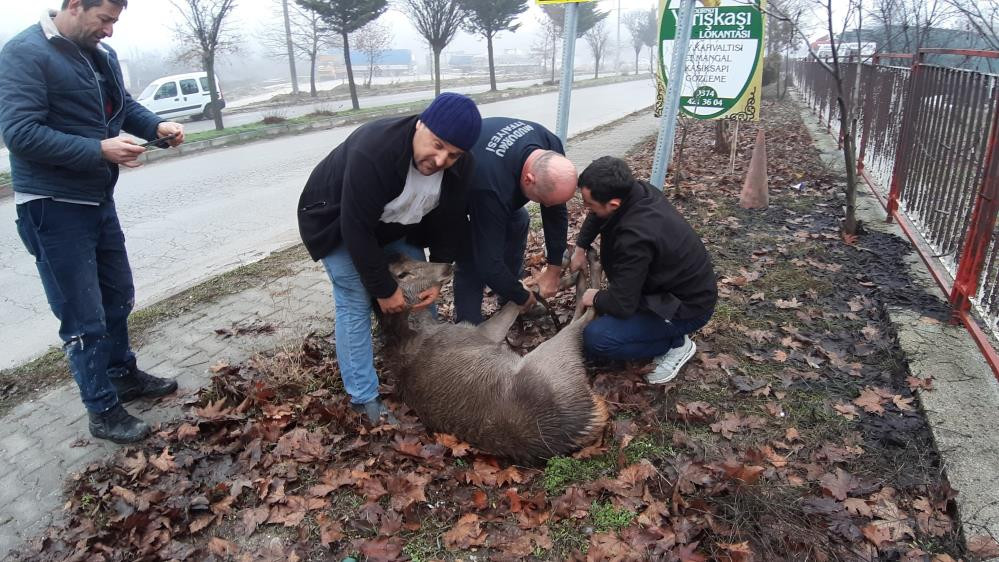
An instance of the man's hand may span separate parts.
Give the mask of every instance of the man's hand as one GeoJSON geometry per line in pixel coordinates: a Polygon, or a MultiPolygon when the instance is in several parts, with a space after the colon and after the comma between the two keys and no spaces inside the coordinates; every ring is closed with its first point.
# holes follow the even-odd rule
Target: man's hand
{"type": "Polygon", "coordinates": [[[177,133],[178,136],[169,141],[168,144],[172,147],[176,147],[184,142],[184,126],[175,122],[161,122],[157,128],[157,134],[158,138],[166,137],[172,134],[177,133]]]}
{"type": "Polygon", "coordinates": [[[593,307],[594,303],[595,296],[599,290],[591,288],[585,291],[582,298],[582,305],[588,307],[593,307]]]}
{"type": "Polygon", "coordinates": [[[562,268],[559,266],[554,266],[549,264],[534,280],[542,297],[547,299],[554,296],[558,292],[560,279],[562,268]]]}
{"type": "Polygon", "coordinates": [[[407,307],[401,288],[397,288],[394,294],[387,298],[378,298],[377,301],[383,314],[391,314],[403,312],[407,307]]]}
{"type": "Polygon", "coordinates": [[[439,298],[441,290],[440,287],[433,286],[418,295],[421,300],[415,305],[413,305],[412,310],[421,310],[429,307],[439,298]]]}
{"type": "Polygon", "coordinates": [[[576,246],[570,260],[569,268],[571,273],[574,273],[583,269],[587,262],[586,250],[582,247],[576,246]]]}
{"type": "Polygon", "coordinates": [[[538,302],[533,291],[528,288],[529,298],[525,303],[521,305],[521,313],[528,312],[536,306],[538,302]]]}
{"type": "Polygon", "coordinates": [[[101,145],[102,157],[106,160],[119,165],[130,168],[135,168],[141,166],[137,159],[146,149],[136,144],[132,139],[119,136],[113,138],[102,140],[101,145]]]}

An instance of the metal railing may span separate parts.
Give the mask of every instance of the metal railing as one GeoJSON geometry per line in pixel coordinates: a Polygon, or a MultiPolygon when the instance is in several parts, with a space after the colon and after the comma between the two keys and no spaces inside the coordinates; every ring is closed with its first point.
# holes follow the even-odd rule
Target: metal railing
{"type": "MultiPolygon", "coordinates": [[[[995,231],[999,197],[999,76],[929,64],[926,56],[946,54],[999,58],[999,52],[934,49],[924,49],[915,55],[879,55],[864,63],[841,64],[843,91],[848,104],[856,100],[858,171],[885,206],[888,221],[896,220],[912,241],[953,307],[954,317],[968,328],[999,378],[999,355],[982,328],[999,337],[999,234],[995,231]],[[887,60],[911,60],[909,67],[886,65],[887,60]],[[970,315],[972,305],[982,319],[983,327],[970,315]]],[[[831,133],[841,136],[839,94],[834,77],[819,62],[799,61],[791,68],[797,88],[831,133]]]]}

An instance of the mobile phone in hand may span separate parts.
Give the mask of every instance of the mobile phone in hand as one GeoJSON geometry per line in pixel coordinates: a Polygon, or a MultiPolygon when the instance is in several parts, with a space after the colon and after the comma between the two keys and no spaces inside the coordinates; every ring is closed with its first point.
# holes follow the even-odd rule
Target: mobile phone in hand
{"type": "Polygon", "coordinates": [[[179,133],[172,133],[172,134],[149,141],[140,145],[141,147],[146,148],[151,147],[164,148],[168,148],[167,142],[179,136],[179,133]]]}

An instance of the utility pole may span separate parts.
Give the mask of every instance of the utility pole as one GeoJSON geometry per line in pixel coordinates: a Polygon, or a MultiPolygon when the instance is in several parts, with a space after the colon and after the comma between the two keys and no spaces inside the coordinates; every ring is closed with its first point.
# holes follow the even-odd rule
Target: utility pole
{"type": "Polygon", "coordinates": [[[621,40],[621,0],[618,0],[617,7],[617,27],[616,34],[615,57],[614,72],[620,72],[620,62],[621,40]]]}
{"type": "Polygon", "coordinates": [[[287,53],[289,62],[292,87],[292,93],[296,96],[299,92],[296,66],[295,62],[293,44],[291,33],[290,21],[288,4],[288,0],[282,0],[283,13],[286,36],[287,53]]]}
{"type": "Polygon", "coordinates": [[[571,2],[566,4],[563,29],[564,35],[562,70],[563,70],[557,110],[556,134],[565,145],[567,141],[568,122],[574,66],[574,55],[578,17],[578,11],[576,2],[571,2]]]}

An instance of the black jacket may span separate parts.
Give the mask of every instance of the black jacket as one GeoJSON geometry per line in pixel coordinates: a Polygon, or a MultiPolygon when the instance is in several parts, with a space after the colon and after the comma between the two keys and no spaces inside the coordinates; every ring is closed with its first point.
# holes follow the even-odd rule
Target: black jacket
{"type": "Polygon", "coordinates": [[[300,197],[297,214],[300,235],[313,260],[321,260],[344,242],[365,287],[374,298],[387,298],[395,292],[397,285],[389,272],[381,247],[402,238],[420,247],[430,247],[430,261],[452,262],[469,253],[466,194],[473,164],[472,156],[466,153],[451,167],[444,171],[439,205],[414,226],[379,222],[385,205],[401,194],[413,159],[412,141],[418,116],[383,118],[364,124],[353,132],[314,169],[300,197]]]}
{"type": "Polygon", "coordinates": [[[630,194],[610,217],[602,220],[591,213],[583,223],[577,239],[577,246],[588,249],[599,233],[601,237],[601,263],[609,281],[609,289],[598,291],[593,306],[598,313],[626,318],[641,310],[648,310],[667,320],[682,320],[691,319],[711,313],[717,300],[717,283],[710,258],[698,235],[661,192],[646,182],[635,181],[630,194]]]}

